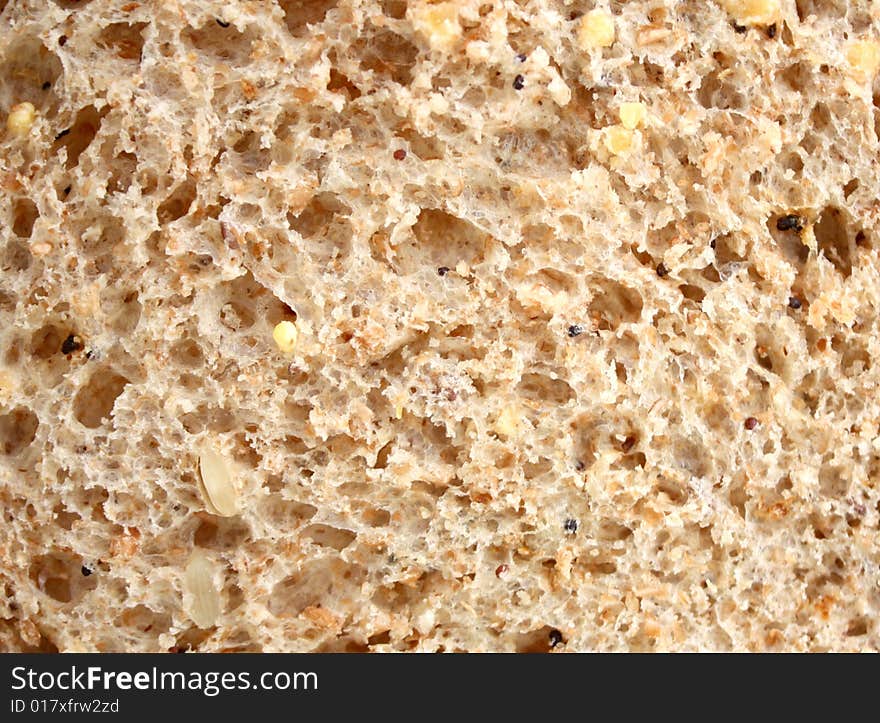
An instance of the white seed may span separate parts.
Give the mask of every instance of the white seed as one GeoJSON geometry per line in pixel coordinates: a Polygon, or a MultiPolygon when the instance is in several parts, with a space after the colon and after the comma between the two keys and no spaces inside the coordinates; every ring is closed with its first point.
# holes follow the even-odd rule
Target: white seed
{"type": "Polygon", "coordinates": [[[201,478],[203,494],[209,511],[224,517],[235,516],[238,512],[238,494],[232,479],[229,466],[223,456],[210,447],[206,445],[201,451],[199,458],[199,469],[201,478]]]}
{"type": "Polygon", "coordinates": [[[200,550],[195,549],[191,555],[185,571],[185,587],[189,600],[185,599],[185,606],[190,619],[200,628],[209,628],[215,625],[220,613],[220,598],[214,583],[215,566],[200,550]]]}

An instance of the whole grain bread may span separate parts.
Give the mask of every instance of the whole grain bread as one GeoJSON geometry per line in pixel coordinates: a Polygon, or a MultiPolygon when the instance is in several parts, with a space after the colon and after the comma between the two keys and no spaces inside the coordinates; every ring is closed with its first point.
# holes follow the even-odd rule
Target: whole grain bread
{"type": "Polygon", "coordinates": [[[198,651],[875,650],[880,646],[879,436],[880,154],[880,5],[864,0],[458,0],[436,3],[419,0],[14,0],[0,3],[0,215],[0,650],[198,651]]]}

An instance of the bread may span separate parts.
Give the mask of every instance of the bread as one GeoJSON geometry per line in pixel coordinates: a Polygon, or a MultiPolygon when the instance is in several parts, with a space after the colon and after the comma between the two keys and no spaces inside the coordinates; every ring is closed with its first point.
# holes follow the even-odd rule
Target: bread
{"type": "Polygon", "coordinates": [[[7,651],[415,651],[878,650],[880,518],[878,415],[880,7],[866,0],[603,1],[203,0],[0,2],[0,184],[0,453],[0,649],[7,651]]]}

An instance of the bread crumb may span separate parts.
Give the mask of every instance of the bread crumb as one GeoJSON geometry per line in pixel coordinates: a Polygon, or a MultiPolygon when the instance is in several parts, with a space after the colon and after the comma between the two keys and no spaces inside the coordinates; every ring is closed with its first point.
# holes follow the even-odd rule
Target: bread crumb
{"type": "Polygon", "coordinates": [[[273,330],[273,338],[279,350],[283,353],[288,354],[292,354],[295,350],[298,338],[298,330],[294,322],[285,320],[278,323],[273,330]]]}
{"type": "Polygon", "coordinates": [[[12,107],[7,118],[7,130],[14,135],[21,136],[26,135],[30,130],[36,118],[36,110],[33,104],[29,102],[22,102],[12,107]]]}
{"type": "Polygon", "coordinates": [[[606,10],[597,8],[587,13],[581,18],[577,33],[577,44],[584,51],[600,48],[609,47],[615,42],[615,26],[613,16],[606,10]]]}

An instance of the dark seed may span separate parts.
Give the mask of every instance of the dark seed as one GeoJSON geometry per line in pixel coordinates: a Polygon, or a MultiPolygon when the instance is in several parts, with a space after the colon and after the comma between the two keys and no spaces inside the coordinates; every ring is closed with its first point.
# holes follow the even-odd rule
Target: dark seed
{"type": "Polygon", "coordinates": [[[575,469],[578,471],[582,471],[585,469],[585,465],[581,460],[577,460],[575,463],[575,469]]]}
{"type": "Polygon", "coordinates": [[[743,34],[743,33],[747,32],[747,27],[742,25],[737,24],[739,23],[734,23],[733,26],[734,31],[739,34],[743,34]]]}
{"type": "Polygon", "coordinates": [[[714,250],[715,250],[717,245],[717,241],[716,239],[712,239],[710,242],[710,247],[714,250]]]}
{"type": "Polygon", "coordinates": [[[578,325],[570,325],[567,329],[567,333],[569,337],[573,338],[578,336],[583,333],[584,330],[582,326],[578,325]]]}
{"type": "Polygon", "coordinates": [[[549,634],[550,647],[555,648],[563,642],[563,636],[561,632],[556,629],[552,629],[549,634]]]}
{"type": "Polygon", "coordinates": [[[755,429],[758,425],[758,420],[753,417],[747,417],[744,423],[745,428],[750,431],[755,429]]]}
{"type": "Polygon", "coordinates": [[[72,189],[72,186],[69,185],[63,189],[63,192],[65,196],[69,195],[72,189]]]}
{"type": "Polygon", "coordinates": [[[777,31],[777,26],[775,23],[768,26],[767,30],[767,34],[768,38],[772,39],[776,37],[777,31]]]}
{"type": "Polygon", "coordinates": [[[517,75],[513,81],[513,88],[516,90],[521,90],[524,86],[525,80],[522,75],[517,75]]]}
{"type": "Polygon", "coordinates": [[[570,518],[565,520],[564,525],[564,530],[569,533],[575,533],[578,528],[578,522],[574,519],[570,518]]]}
{"type": "Polygon", "coordinates": [[[221,27],[223,28],[227,28],[231,25],[227,22],[223,21],[219,19],[216,19],[217,24],[221,27]]]}
{"type": "Polygon", "coordinates": [[[64,46],[66,44],[67,40],[67,36],[63,35],[61,35],[58,39],[58,43],[60,46],[64,46]]]}
{"type": "Polygon", "coordinates": [[[802,303],[800,299],[794,296],[791,296],[788,302],[789,307],[795,310],[802,308],[802,303]]]}
{"type": "Polygon", "coordinates": [[[527,57],[525,54],[520,53],[515,56],[517,61],[521,63],[526,61],[527,57]]]}
{"type": "Polygon", "coordinates": [[[47,90],[51,87],[51,83],[47,81],[41,85],[42,90],[47,90]]]}
{"type": "Polygon", "coordinates": [[[396,149],[393,154],[393,158],[398,161],[402,161],[406,158],[407,154],[406,150],[402,149],[396,149]]]}
{"type": "Polygon", "coordinates": [[[86,577],[92,574],[92,570],[85,566],[81,566],[81,574],[86,577]]]}
{"type": "Polygon", "coordinates": [[[70,128],[63,130],[56,135],[55,138],[56,141],[59,140],[64,137],[70,133],[70,128]]]}
{"type": "Polygon", "coordinates": [[[71,354],[82,349],[83,345],[79,337],[73,334],[69,334],[63,342],[61,348],[61,352],[66,355],[71,354]]]}
{"type": "Polygon", "coordinates": [[[636,440],[633,436],[627,436],[625,440],[621,444],[621,448],[624,453],[628,453],[632,449],[635,444],[636,440]]]}
{"type": "Polygon", "coordinates": [[[500,577],[505,574],[509,570],[509,566],[506,564],[501,564],[496,568],[495,573],[496,577],[500,577]]]}
{"type": "Polygon", "coordinates": [[[656,267],[656,272],[658,276],[662,278],[668,275],[669,271],[665,264],[661,263],[656,267]]]}
{"type": "Polygon", "coordinates": [[[800,217],[794,214],[787,214],[777,219],[776,224],[777,230],[782,231],[795,230],[800,231],[802,228],[802,221],[800,217]]]}
{"type": "Polygon", "coordinates": [[[450,270],[449,267],[444,266],[437,268],[437,271],[438,275],[443,276],[447,275],[450,270]]]}

